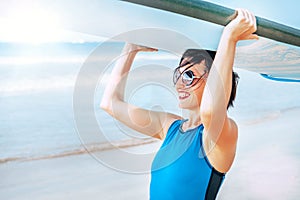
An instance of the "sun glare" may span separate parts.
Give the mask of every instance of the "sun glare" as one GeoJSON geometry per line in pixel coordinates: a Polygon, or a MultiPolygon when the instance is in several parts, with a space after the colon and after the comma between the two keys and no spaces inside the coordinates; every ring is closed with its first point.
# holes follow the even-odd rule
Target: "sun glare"
{"type": "Polygon", "coordinates": [[[16,42],[38,44],[42,43],[55,42],[59,42],[61,38],[62,33],[59,21],[59,17],[54,13],[48,13],[42,10],[28,10],[21,12],[16,13],[12,15],[7,19],[2,19],[1,25],[1,29],[0,38],[3,41],[16,42]]]}

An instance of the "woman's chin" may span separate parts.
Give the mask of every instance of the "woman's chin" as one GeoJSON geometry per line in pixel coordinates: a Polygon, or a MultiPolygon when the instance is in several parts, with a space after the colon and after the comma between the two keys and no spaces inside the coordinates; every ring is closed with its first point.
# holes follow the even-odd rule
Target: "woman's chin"
{"type": "Polygon", "coordinates": [[[179,100],[179,102],[178,107],[182,109],[188,109],[190,106],[191,105],[187,102],[183,100],[179,100]]]}

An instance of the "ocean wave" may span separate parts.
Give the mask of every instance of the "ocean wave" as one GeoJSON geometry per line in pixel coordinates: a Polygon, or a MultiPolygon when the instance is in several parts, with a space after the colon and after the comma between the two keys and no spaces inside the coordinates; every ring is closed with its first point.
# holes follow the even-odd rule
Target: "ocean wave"
{"type": "Polygon", "coordinates": [[[0,91],[2,97],[4,95],[9,96],[23,94],[27,92],[38,91],[42,91],[54,89],[61,89],[71,87],[73,87],[75,83],[76,76],[74,75],[68,75],[64,76],[55,76],[47,78],[24,79],[14,80],[2,82],[0,86],[0,91]]]}
{"type": "Polygon", "coordinates": [[[83,56],[77,55],[75,56],[68,56],[64,57],[60,56],[16,56],[0,57],[0,64],[3,65],[27,65],[34,64],[49,63],[62,64],[68,63],[66,64],[79,63],[83,63],[86,58],[86,56],[83,56]]]}
{"type": "Polygon", "coordinates": [[[0,158],[0,164],[2,164],[10,162],[22,162],[38,160],[50,159],[63,157],[70,156],[85,154],[96,152],[109,151],[109,150],[125,148],[149,144],[156,142],[157,142],[157,139],[149,138],[146,138],[142,139],[132,139],[116,141],[109,143],[88,144],[81,147],[70,149],[72,150],[65,150],[59,151],[55,153],[41,155],[23,156],[10,157],[4,158],[0,158]]]}
{"type": "Polygon", "coordinates": [[[260,115],[257,117],[250,119],[247,120],[241,123],[244,125],[255,125],[263,123],[274,120],[278,119],[283,114],[291,112],[300,112],[300,106],[292,106],[294,107],[290,107],[279,110],[272,111],[265,114],[260,115]]]}

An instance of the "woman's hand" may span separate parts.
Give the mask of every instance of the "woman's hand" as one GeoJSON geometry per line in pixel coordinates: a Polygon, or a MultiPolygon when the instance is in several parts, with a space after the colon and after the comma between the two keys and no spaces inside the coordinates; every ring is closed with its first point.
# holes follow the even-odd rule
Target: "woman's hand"
{"type": "Polygon", "coordinates": [[[259,38],[257,34],[253,34],[257,29],[256,19],[253,13],[252,13],[245,9],[237,9],[237,15],[225,28],[223,33],[228,39],[234,41],[232,42],[237,42],[240,40],[257,39],[259,38]]]}
{"type": "Polygon", "coordinates": [[[130,43],[126,43],[124,47],[124,52],[137,52],[135,53],[140,52],[151,52],[158,51],[157,49],[144,46],[134,44],[130,43]]]}

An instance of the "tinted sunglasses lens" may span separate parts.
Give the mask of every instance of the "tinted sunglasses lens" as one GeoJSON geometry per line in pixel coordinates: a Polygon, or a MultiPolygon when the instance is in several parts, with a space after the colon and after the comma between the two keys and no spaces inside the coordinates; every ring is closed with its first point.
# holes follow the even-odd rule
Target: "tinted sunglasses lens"
{"type": "Polygon", "coordinates": [[[193,80],[194,80],[194,76],[193,72],[189,70],[189,71],[184,72],[182,76],[182,80],[184,84],[188,86],[188,85],[192,84],[193,80]]]}

